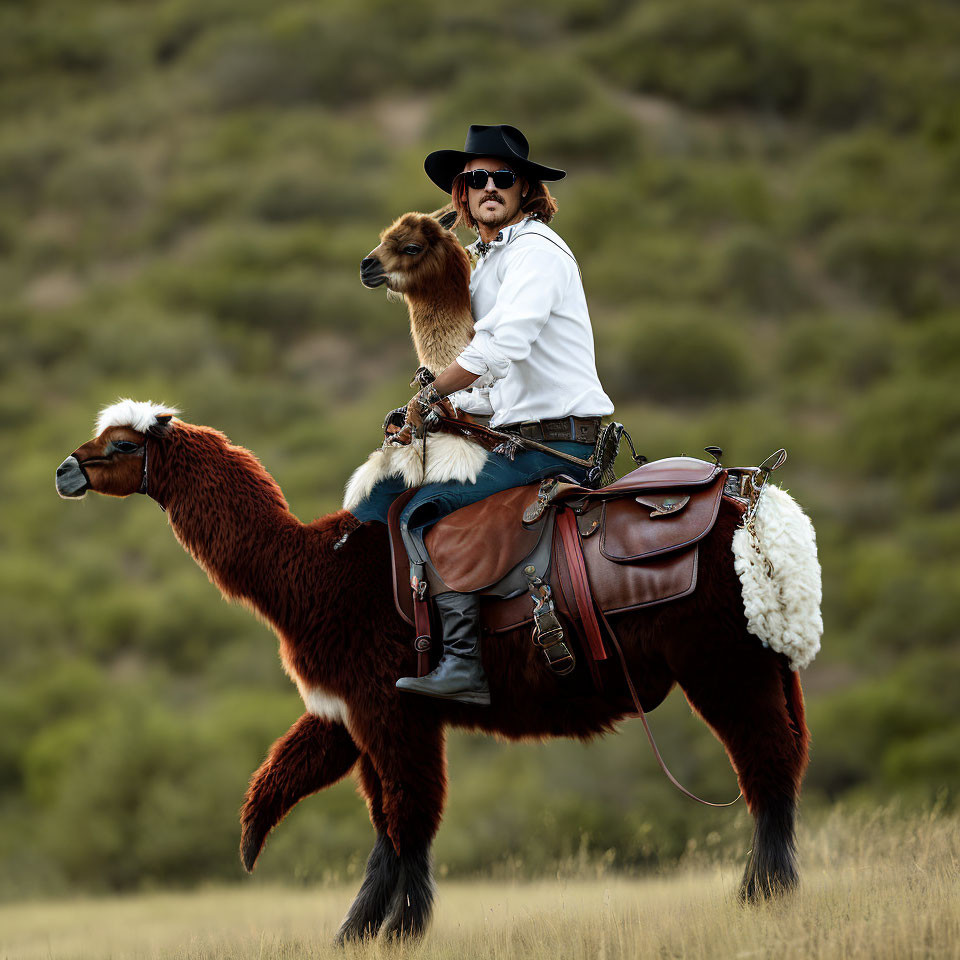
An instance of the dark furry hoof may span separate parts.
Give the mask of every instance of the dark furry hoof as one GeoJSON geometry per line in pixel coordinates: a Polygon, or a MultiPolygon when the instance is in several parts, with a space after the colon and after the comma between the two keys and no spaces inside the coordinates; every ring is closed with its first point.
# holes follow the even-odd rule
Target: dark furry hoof
{"type": "Polygon", "coordinates": [[[333,941],[334,946],[342,948],[349,942],[368,941],[373,939],[377,936],[378,930],[371,922],[364,923],[348,918],[342,924],[333,941]]]}
{"type": "Polygon", "coordinates": [[[432,910],[433,894],[432,887],[427,891],[427,895],[421,900],[413,900],[409,894],[405,894],[401,887],[384,922],[380,932],[381,939],[393,941],[416,941],[425,936],[430,920],[432,910]]]}
{"type": "Polygon", "coordinates": [[[399,923],[395,924],[388,923],[383,926],[380,936],[380,939],[389,941],[395,943],[402,941],[407,944],[421,940],[426,934],[426,924],[416,926],[399,923]]]}
{"type": "Polygon", "coordinates": [[[783,897],[792,892],[799,882],[795,879],[788,881],[777,879],[767,878],[763,880],[752,878],[742,883],[738,893],[738,900],[741,905],[756,904],[783,897]]]}

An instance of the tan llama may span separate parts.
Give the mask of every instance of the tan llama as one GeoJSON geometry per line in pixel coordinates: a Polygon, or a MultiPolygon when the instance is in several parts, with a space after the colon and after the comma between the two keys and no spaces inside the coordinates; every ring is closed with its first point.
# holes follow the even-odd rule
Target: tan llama
{"type": "MultiPolygon", "coordinates": [[[[381,233],[381,243],[361,262],[361,280],[369,289],[385,285],[390,292],[401,296],[408,305],[411,333],[420,366],[437,375],[456,358],[473,337],[474,327],[469,290],[470,258],[450,228],[457,214],[444,208],[431,214],[406,213],[381,233]]],[[[474,482],[485,461],[488,453],[476,443],[454,435],[436,433],[428,438],[427,472],[424,478],[422,440],[415,440],[407,445],[396,445],[386,441],[352,475],[345,490],[344,507],[349,510],[367,496],[379,479],[393,475],[401,477],[407,487],[442,481],[474,482]]]]}

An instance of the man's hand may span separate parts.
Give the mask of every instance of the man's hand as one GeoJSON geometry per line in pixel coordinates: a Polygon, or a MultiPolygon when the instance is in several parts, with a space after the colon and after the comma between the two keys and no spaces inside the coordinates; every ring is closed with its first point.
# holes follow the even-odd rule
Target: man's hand
{"type": "Polygon", "coordinates": [[[406,406],[406,422],[413,425],[418,432],[422,431],[423,424],[422,415],[422,406],[420,394],[419,393],[412,397],[406,406]]]}
{"type": "Polygon", "coordinates": [[[386,438],[389,438],[399,432],[406,421],[406,407],[398,407],[386,414],[383,424],[383,431],[386,438]]]}
{"type": "Polygon", "coordinates": [[[407,406],[407,423],[415,427],[418,433],[422,434],[424,430],[424,421],[427,421],[427,431],[437,428],[430,423],[432,412],[442,417],[453,418],[457,417],[457,412],[453,405],[448,399],[430,400],[430,388],[426,388],[410,400],[407,406]]]}

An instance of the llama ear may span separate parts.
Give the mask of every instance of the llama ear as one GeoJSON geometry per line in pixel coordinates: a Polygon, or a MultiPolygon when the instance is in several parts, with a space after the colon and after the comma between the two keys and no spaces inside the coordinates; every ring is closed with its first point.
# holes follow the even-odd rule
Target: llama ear
{"type": "Polygon", "coordinates": [[[167,430],[172,419],[172,414],[158,414],[155,418],[155,423],[147,430],[151,435],[158,436],[162,436],[167,430]]]}
{"type": "Polygon", "coordinates": [[[441,227],[447,229],[451,229],[458,218],[458,212],[454,209],[442,214],[436,218],[441,227]]]}

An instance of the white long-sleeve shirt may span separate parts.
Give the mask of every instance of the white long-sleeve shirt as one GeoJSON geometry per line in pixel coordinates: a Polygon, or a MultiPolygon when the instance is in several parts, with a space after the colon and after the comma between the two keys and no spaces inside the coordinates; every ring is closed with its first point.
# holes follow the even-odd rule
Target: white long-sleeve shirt
{"type": "Polygon", "coordinates": [[[459,365],[479,378],[473,388],[454,395],[456,404],[469,413],[492,414],[491,427],[520,421],[611,414],[614,409],[597,376],[593,333],[578,267],[566,243],[549,226],[531,218],[505,228],[471,273],[470,288],[476,335],[456,360],[459,365]]]}

